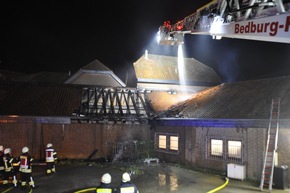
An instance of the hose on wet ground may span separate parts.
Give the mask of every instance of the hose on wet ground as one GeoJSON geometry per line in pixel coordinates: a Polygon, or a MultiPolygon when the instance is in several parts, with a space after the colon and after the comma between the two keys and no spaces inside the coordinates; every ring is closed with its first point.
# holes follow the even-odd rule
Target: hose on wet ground
{"type": "MultiPolygon", "coordinates": [[[[84,189],[74,192],[75,193],[82,193],[91,191],[95,191],[97,189],[95,188],[87,188],[89,189],[84,189]]],[[[1,193],[6,193],[13,189],[15,187],[11,187],[7,189],[0,192],[1,193]]],[[[32,193],[33,189],[31,188],[30,188],[28,193],[32,193]]]]}
{"type": "Polygon", "coordinates": [[[2,191],[1,192],[1,193],[5,193],[8,192],[14,188],[12,187],[9,188],[2,191]]]}
{"type": "MultiPolygon", "coordinates": [[[[212,190],[207,192],[208,193],[212,193],[216,192],[221,189],[223,188],[228,184],[229,180],[228,178],[225,178],[226,182],[225,180],[225,183],[218,187],[212,190]]],[[[84,189],[74,192],[75,193],[82,193],[91,191],[95,191],[97,189],[95,188],[86,188],[88,189],[84,189]]],[[[5,193],[11,190],[13,187],[8,189],[5,191],[0,193],[5,193]]],[[[32,191],[32,189],[30,189],[29,193],[33,192],[32,191]]]]}
{"type": "Polygon", "coordinates": [[[97,189],[95,188],[87,188],[89,189],[84,189],[74,192],[75,193],[82,193],[90,191],[95,191],[97,189]]]}
{"type": "Polygon", "coordinates": [[[206,193],[212,193],[216,192],[221,189],[225,187],[228,183],[229,182],[229,178],[225,178],[226,182],[225,180],[225,183],[218,187],[206,193]]]}
{"type": "MultiPolygon", "coordinates": [[[[9,191],[14,189],[16,187],[11,187],[2,191],[1,192],[1,193],[5,193],[9,192],[9,191]]],[[[32,193],[32,190],[34,189],[30,188],[28,193],[32,193]]]]}

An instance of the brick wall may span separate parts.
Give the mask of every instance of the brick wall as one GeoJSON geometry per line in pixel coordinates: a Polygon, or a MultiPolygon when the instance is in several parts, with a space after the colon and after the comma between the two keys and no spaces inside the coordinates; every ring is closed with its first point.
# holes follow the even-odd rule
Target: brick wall
{"type": "Polygon", "coordinates": [[[150,126],[146,124],[120,124],[108,125],[76,123],[68,124],[42,124],[30,122],[23,122],[19,123],[0,123],[1,134],[0,137],[0,144],[11,148],[14,157],[19,156],[23,147],[28,146],[33,157],[37,160],[44,160],[44,151],[47,143],[52,143],[58,154],[58,159],[88,159],[92,154],[91,159],[95,159],[111,157],[114,155],[108,155],[108,148],[112,147],[107,145],[137,140],[138,141],[148,141],[150,137],[150,126]],[[94,155],[94,151],[97,151],[94,155]]]}
{"type": "MultiPolygon", "coordinates": [[[[176,134],[180,136],[179,141],[180,149],[179,154],[172,154],[161,152],[158,153],[158,157],[165,161],[174,162],[187,165],[191,167],[211,169],[217,170],[227,174],[227,165],[231,161],[221,160],[211,160],[206,157],[207,137],[210,136],[219,138],[236,139],[242,140],[243,158],[243,162],[238,164],[246,165],[246,177],[255,180],[260,181],[261,177],[264,158],[264,151],[266,143],[266,133],[267,129],[263,128],[222,128],[180,127],[158,126],[154,132],[176,134]]],[[[277,152],[278,154],[278,165],[286,165],[290,167],[290,129],[284,129],[279,129],[278,146],[277,152]]],[[[290,176],[290,169],[288,171],[288,176],[290,176]]]]}
{"type": "MultiPolygon", "coordinates": [[[[157,157],[162,160],[187,165],[193,167],[210,168],[226,172],[228,162],[222,161],[210,160],[206,158],[206,142],[207,136],[238,138],[242,139],[243,143],[243,165],[246,165],[246,172],[247,178],[253,179],[259,181],[261,177],[262,166],[264,158],[264,152],[266,140],[266,128],[213,128],[187,127],[173,126],[175,127],[162,126],[156,127],[154,131],[150,129],[150,125],[144,124],[117,124],[107,125],[79,123],[65,124],[43,124],[23,121],[23,122],[0,123],[1,134],[0,137],[0,144],[12,148],[12,152],[14,157],[21,154],[21,150],[24,146],[28,146],[33,157],[40,160],[44,159],[44,151],[46,143],[53,143],[56,150],[57,150],[59,159],[86,159],[90,157],[94,159],[104,158],[109,159],[113,159],[116,144],[138,141],[145,141],[154,140],[155,132],[179,134],[179,154],[172,154],[157,152],[157,157]]],[[[279,131],[277,152],[278,154],[278,165],[286,165],[290,167],[290,129],[282,127],[279,131]]],[[[288,176],[290,176],[290,169],[288,169],[288,176]]]]}

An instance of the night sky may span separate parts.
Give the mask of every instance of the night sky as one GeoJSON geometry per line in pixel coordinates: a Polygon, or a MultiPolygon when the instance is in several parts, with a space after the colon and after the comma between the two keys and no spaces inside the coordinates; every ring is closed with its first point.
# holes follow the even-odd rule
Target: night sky
{"type": "MultiPolygon", "coordinates": [[[[92,61],[97,59],[110,69],[124,81],[127,72],[131,72],[134,62],[142,56],[147,49],[149,54],[157,54],[177,56],[177,47],[161,46],[156,43],[155,36],[159,27],[166,19],[174,23],[193,13],[199,8],[211,1],[174,0],[158,1],[148,0],[144,1],[134,0],[107,2],[86,0],[80,1],[53,1],[1,1],[0,6],[1,21],[0,60],[0,69],[28,73],[35,73],[44,71],[59,72],[75,72],[92,61]]],[[[206,35],[185,35],[185,57],[192,57],[215,69],[224,82],[230,82],[241,81],[280,72],[285,75],[290,67],[290,44],[265,42],[225,38],[217,41],[206,35]]]]}

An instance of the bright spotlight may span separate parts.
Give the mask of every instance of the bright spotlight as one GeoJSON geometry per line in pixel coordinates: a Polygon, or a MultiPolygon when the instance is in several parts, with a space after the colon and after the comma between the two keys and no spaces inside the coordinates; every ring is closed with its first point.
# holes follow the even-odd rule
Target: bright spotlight
{"type": "Polygon", "coordinates": [[[172,45],[170,46],[180,45],[184,43],[184,34],[180,32],[169,32],[165,30],[164,26],[161,26],[159,29],[158,33],[157,31],[156,39],[158,43],[158,44],[163,45],[172,45]]]}
{"type": "Polygon", "coordinates": [[[158,45],[161,40],[160,33],[160,29],[157,33],[156,38],[157,44],[158,42],[158,45]]]}
{"type": "Polygon", "coordinates": [[[220,40],[222,37],[222,25],[224,21],[224,19],[222,17],[218,16],[217,15],[214,19],[214,21],[213,21],[211,26],[210,31],[209,31],[212,36],[213,39],[220,40]]]}

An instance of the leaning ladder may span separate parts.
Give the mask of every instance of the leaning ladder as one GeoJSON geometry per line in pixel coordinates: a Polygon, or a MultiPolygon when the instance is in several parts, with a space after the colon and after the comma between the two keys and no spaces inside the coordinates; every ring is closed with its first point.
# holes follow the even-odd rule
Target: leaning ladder
{"type": "Polygon", "coordinates": [[[276,154],[277,144],[278,138],[278,134],[279,122],[278,124],[279,119],[280,103],[280,98],[275,98],[273,99],[272,100],[271,111],[269,127],[267,133],[267,142],[266,146],[265,157],[263,165],[262,175],[261,177],[260,188],[262,192],[264,186],[268,188],[270,193],[272,190],[273,177],[274,169],[274,162],[276,154]]]}

